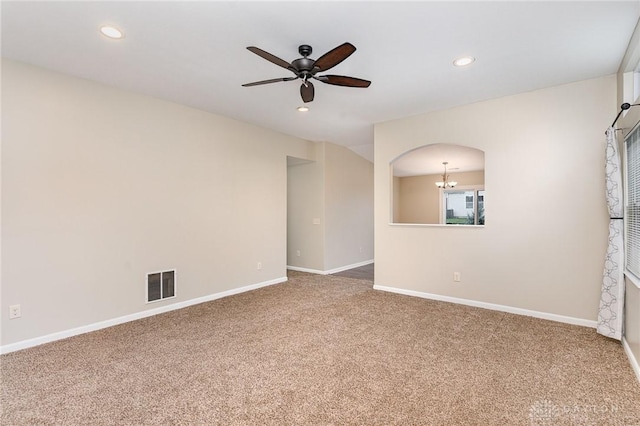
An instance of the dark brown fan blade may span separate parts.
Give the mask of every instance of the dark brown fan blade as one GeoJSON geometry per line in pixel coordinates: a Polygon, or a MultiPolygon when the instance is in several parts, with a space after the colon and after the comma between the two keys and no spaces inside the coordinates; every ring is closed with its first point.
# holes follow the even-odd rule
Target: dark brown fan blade
{"type": "Polygon", "coordinates": [[[273,63],[286,69],[291,69],[291,65],[287,62],[263,50],[253,46],[250,46],[246,48],[252,52],[261,57],[273,63]]]}
{"type": "Polygon", "coordinates": [[[314,62],[314,67],[319,69],[319,71],[325,71],[335,66],[344,60],[353,53],[357,49],[351,44],[347,42],[339,46],[326,53],[314,62]]]}
{"type": "Polygon", "coordinates": [[[365,88],[370,86],[371,82],[367,80],[352,77],[336,75],[326,75],[322,76],[318,76],[314,77],[316,79],[324,83],[341,86],[354,87],[358,87],[365,88]]]}
{"type": "Polygon", "coordinates": [[[287,81],[291,81],[297,79],[297,77],[287,77],[285,78],[281,78],[266,80],[260,81],[244,84],[241,86],[245,87],[249,87],[259,85],[267,84],[271,83],[287,81]]]}
{"type": "Polygon", "coordinates": [[[309,81],[306,81],[308,82],[302,84],[300,88],[300,92],[302,99],[304,103],[312,102],[314,98],[314,88],[313,84],[309,81]]]}

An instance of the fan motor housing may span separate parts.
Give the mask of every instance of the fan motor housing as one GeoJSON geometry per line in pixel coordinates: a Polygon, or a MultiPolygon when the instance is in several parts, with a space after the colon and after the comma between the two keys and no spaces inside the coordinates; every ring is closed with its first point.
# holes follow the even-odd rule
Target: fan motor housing
{"type": "Polygon", "coordinates": [[[291,64],[299,73],[304,74],[314,74],[313,70],[315,62],[313,59],[308,58],[304,57],[293,61],[291,64]]]}

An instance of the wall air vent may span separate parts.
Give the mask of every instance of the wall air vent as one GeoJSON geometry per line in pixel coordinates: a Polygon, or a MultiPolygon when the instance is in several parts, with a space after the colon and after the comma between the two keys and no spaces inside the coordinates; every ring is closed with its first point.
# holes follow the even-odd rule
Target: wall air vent
{"type": "Polygon", "coordinates": [[[168,270],[170,271],[156,272],[147,274],[147,280],[146,291],[147,297],[146,299],[147,303],[161,300],[174,297],[176,296],[176,270],[168,270]]]}

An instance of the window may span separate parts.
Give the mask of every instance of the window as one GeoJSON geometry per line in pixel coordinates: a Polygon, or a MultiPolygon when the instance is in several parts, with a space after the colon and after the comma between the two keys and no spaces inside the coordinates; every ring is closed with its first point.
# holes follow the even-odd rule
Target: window
{"type": "Polygon", "coordinates": [[[483,188],[469,188],[467,189],[458,188],[442,190],[442,198],[441,202],[442,210],[442,218],[441,223],[459,225],[484,225],[484,204],[485,192],[483,188]]]}
{"type": "Polygon", "coordinates": [[[473,209],[474,199],[473,195],[471,196],[466,196],[466,208],[469,209],[473,209]]]}
{"type": "Polygon", "coordinates": [[[152,302],[168,298],[175,297],[175,270],[168,271],[151,273],[147,274],[147,302],[152,302]]]}
{"type": "Polygon", "coordinates": [[[634,275],[640,278],[640,127],[638,127],[627,136],[626,141],[626,173],[627,193],[625,209],[626,235],[626,269],[634,275]]]}

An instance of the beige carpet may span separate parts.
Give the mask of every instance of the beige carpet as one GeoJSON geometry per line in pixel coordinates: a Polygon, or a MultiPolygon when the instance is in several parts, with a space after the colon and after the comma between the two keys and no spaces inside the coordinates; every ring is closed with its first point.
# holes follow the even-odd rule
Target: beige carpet
{"type": "Polygon", "coordinates": [[[596,334],[594,330],[531,318],[374,291],[370,282],[348,278],[291,273],[289,282],[2,356],[2,424],[131,425],[179,424],[261,425],[516,425],[547,424],[640,425],[640,389],[620,344],[596,334]]]}

